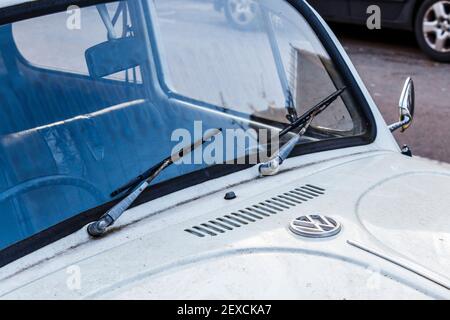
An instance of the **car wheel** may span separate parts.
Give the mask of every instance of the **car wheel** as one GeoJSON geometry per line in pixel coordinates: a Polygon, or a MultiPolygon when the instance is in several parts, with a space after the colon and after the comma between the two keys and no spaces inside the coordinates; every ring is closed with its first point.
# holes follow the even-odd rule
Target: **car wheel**
{"type": "Polygon", "coordinates": [[[225,0],[225,12],[227,20],[235,27],[242,30],[246,29],[250,29],[254,27],[258,18],[258,3],[254,0],[225,0]]]}
{"type": "Polygon", "coordinates": [[[416,17],[415,28],[416,37],[419,44],[423,51],[433,59],[442,62],[450,62],[450,0],[426,0],[420,8],[416,17]]]}

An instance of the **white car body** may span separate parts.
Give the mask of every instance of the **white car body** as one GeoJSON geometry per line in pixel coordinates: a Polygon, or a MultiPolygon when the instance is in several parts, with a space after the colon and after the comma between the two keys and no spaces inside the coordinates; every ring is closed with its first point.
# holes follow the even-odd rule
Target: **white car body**
{"type": "Polygon", "coordinates": [[[370,104],[377,126],[377,139],[369,145],[316,153],[290,158],[277,176],[260,178],[256,167],[184,189],[129,210],[103,239],[92,240],[84,229],[15,261],[0,269],[0,299],[265,299],[450,299],[450,291],[450,169],[431,161],[402,155],[384,120],[341,45],[332,37],[370,104]],[[185,230],[262,202],[305,185],[313,185],[326,190],[310,199],[290,206],[281,212],[214,236],[198,237],[185,230]],[[319,214],[331,217],[343,225],[341,233],[325,239],[309,239],[293,234],[288,228],[292,220],[308,214],[319,214]],[[238,197],[231,201],[224,200],[225,193],[232,190],[238,197]]]}

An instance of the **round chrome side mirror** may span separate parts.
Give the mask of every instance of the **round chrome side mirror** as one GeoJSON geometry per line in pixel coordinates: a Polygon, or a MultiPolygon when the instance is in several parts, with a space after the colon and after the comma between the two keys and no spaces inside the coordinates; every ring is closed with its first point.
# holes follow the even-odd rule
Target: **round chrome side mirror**
{"type": "Polygon", "coordinates": [[[408,78],[405,82],[400,98],[399,103],[399,122],[393,124],[389,126],[390,131],[393,132],[399,129],[403,132],[409,128],[412,122],[414,117],[415,107],[415,94],[414,83],[412,79],[408,78]]]}

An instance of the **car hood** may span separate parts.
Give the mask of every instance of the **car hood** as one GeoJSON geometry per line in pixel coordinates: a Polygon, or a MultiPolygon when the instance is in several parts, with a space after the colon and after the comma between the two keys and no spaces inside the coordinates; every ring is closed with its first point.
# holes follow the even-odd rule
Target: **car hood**
{"type": "MultiPolygon", "coordinates": [[[[250,180],[140,219],[139,223],[121,224],[104,239],[94,241],[84,238],[84,230],[71,236],[76,244],[65,238],[47,249],[47,257],[28,265],[19,260],[7,267],[0,286],[0,297],[5,298],[99,298],[240,299],[269,299],[330,298],[335,299],[388,298],[450,298],[450,196],[450,169],[423,159],[409,158],[393,152],[380,152],[340,158],[306,166],[293,167],[273,177],[250,180]],[[304,238],[289,231],[289,225],[293,219],[310,214],[329,216],[342,224],[342,230],[339,234],[323,239],[304,238]],[[240,213],[259,209],[271,203],[273,213],[248,220],[238,217],[240,213]],[[295,202],[292,197],[282,197],[294,190],[310,191],[295,202]],[[227,201],[223,199],[224,192],[231,190],[237,194],[237,200],[227,201]],[[213,223],[234,218],[235,226],[224,227],[213,223]]],[[[151,202],[136,209],[151,212],[151,202]]],[[[197,194],[205,192],[206,184],[196,187],[197,194]]]]}

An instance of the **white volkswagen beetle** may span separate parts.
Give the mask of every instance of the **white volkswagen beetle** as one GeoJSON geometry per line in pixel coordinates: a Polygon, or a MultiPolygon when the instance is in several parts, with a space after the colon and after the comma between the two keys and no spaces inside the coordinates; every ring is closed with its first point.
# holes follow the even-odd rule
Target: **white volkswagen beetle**
{"type": "Polygon", "coordinates": [[[234,27],[215,9],[211,0],[56,1],[3,1],[0,11],[0,298],[5,299],[339,299],[450,299],[450,169],[428,160],[412,157],[409,148],[399,148],[391,131],[408,129],[414,114],[414,84],[408,78],[399,102],[400,121],[388,127],[344,50],[325,23],[305,1],[259,0],[261,18],[251,31],[234,27]]]}

